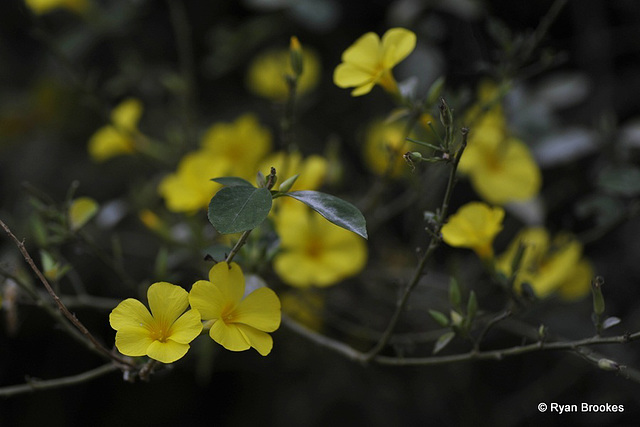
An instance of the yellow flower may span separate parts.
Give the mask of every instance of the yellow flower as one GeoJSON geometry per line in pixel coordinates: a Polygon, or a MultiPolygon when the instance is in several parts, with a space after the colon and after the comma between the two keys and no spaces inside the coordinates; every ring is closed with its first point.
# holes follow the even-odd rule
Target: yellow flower
{"type": "Polygon", "coordinates": [[[532,198],[539,192],[541,185],[541,173],[527,146],[520,140],[508,135],[505,121],[501,107],[497,106],[475,121],[470,133],[467,147],[461,159],[459,166],[460,171],[469,175],[472,185],[478,194],[485,200],[494,204],[503,204],[513,201],[522,201],[532,198]]]}
{"type": "MultiPolygon", "coordinates": [[[[249,67],[246,79],[246,83],[249,90],[258,95],[278,101],[282,101],[286,100],[289,94],[289,87],[285,78],[286,75],[293,75],[293,72],[290,61],[290,52],[287,48],[280,50],[269,50],[259,54],[252,62],[249,67]]],[[[302,57],[303,71],[298,80],[297,89],[297,93],[300,95],[307,93],[317,86],[320,78],[320,63],[318,55],[314,52],[308,49],[304,49],[302,57]]]]}
{"type": "Polygon", "coordinates": [[[577,299],[590,293],[590,283],[593,276],[593,270],[589,262],[582,257],[582,246],[578,241],[566,234],[559,234],[552,241],[547,230],[541,227],[523,229],[513,240],[506,252],[499,257],[495,267],[509,277],[512,273],[512,264],[518,250],[519,245],[523,244],[525,248],[514,284],[516,288],[520,289],[523,283],[528,283],[532,288],[538,297],[543,298],[557,292],[563,299],[577,299]]]}
{"type": "Polygon", "coordinates": [[[414,50],[416,43],[416,35],[411,31],[401,28],[392,28],[387,31],[380,40],[377,34],[370,32],[363,35],[342,54],[342,63],[337,66],[333,74],[334,83],[341,88],[355,87],[351,94],[353,96],[359,96],[369,93],[375,84],[379,84],[387,91],[395,95],[398,91],[397,84],[391,71],[393,67],[403,60],[414,50]]]}
{"type": "Polygon", "coordinates": [[[225,159],[229,170],[226,174],[244,178],[251,181],[255,180],[258,162],[271,150],[272,138],[270,131],[266,128],[261,126],[256,116],[252,114],[244,114],[231,123],[216,123],[209,128],[202,139],[202,149],[214,156],[225,159]]]}
{"type": "Polygon", "coordinates": [[[258,171],[258,162],[271,150],[271,135],[268,129],[261,127],[256,117],[250,114],[245,114],[232,123],[216,123],[209,128],[202,139],[202,149],[186,154],[179,164],[176,172],[168,175],[159,184],[158,191],[164,197],[168,209],[175,212],[192,212],[207,207],[211,199],[220,186],[210,179],[225,176],[237,176],[253,182],[258,171]]]}
{"type": "Polygon", "coordinates": [[[245,290],[245,282],[243,274],[239,266],[234,263],[229,265],[225,262],[220,262],[211,268],[209,275],[209,281],[202,280],[195,282],[188,297],[192,307],[200,311],[202,318],[205,322],[205,327],[210,327],[209,334],[212,339],[230,351],[243,351],[253,347],[263,356],[268,355],[273,347],[273,338],[266,332],[273,332],[280,326],[281,316],[281,307],[279,299],[273,290],[265,287],[258,288],[243,298],[245,290]]]}
{"type": "Polygon", "coordinates": [[[135,138],[138,133],[137,124],[142,114],[143,109],[142,104],[139,100],[131,98],[119,104],[111,113],[111,124],[98,129],[90,138],[88,148],[90,156],[96,161],[101,162],[113,157],[125,154],[132,154],[135,150],[135,138]]]}
{"type": "Polygon", "coordinates": [[[367,258],[367,248],[362,238],[329,222],[318,214],[303,206],[283,205],[276,221],[276,230],[280,238],[281,251],[274,259],[274,268],[276,272],[287,284],[298,287],[308,287],[313,285],[323,287],[332,285],[359,272],[364,268],[367,258]]]}
{"type": "Polygon", "coordinates": [[[493,257],[493,251],[492,244],[495,237],[502,229],[502,221],[504,217],[504,210],[500,207],[492,207],[480,202],[470,202],[460,208],[456,214],[450,216],[447,223],[443,226],[441,231],[444,241],[451,246],[469,248],[475,251],[478,256],[483,259],[489,259],[493,257]]]}
{"type": "Polygon", "coordinates": [[[371,124],[366,133],[366,137],[363,154],[367,165],[373,172],[379,175],[384,175],[388,173],[392,177],[397,177],[409,170],[407,165],[402,156],[408,151],[407,146],[405,130],[406,126],[401,122],[386,123],[381,121],[371,124]]]}
{"type": "Polygon", "coordinates": [[[165,177],[160,183],[158,187],[159,194],[164,197],[167,208],[174,212],[194,212],[207,206],[215,193],[221,186],[210,179],[225,176],[229,169],[227,161],[222,158],[214,156],[203,149],[186,154],[179,163],[177,171],[165,177]]]}
{"type": "Polygon", "coordinates": [[[87,0],[25,0],[25,4],[36,14],[43,14],[58,8],[80,13],[84,12],[89,6],[87,0]]]}
{"type": "Polygon", "coordinates": [[[111,313],[109,317],[111,327],[117,331],[115,345],[121,353],[128,356],[146,356],[164,363],[171,363],[183,357],[190,348],[189,343],[199,335],[202,329],[202,325],[198,311],[193,309],[185,311],[188,306],[188,293],[180,287],[166,282],[159,282],[151,285],[148,290],[147,295],[151,312],[138,300],[131,298],[122,301],[111,313]]]}

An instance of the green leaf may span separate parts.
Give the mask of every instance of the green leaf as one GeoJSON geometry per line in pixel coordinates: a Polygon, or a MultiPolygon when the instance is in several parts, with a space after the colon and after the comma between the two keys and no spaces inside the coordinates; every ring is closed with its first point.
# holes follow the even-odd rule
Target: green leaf
{"type": "Polygon", "coordinates": [[[434,346],[433,353],[434,354],[436,354],[446,347],[451,341],[455,336],[455,332],[447,332],[439,337],[434,346]]]}
{"type": "Polygon", "coordinates": [[[315,191],[294,191],[282,195],[291,197],[305,204],[317,212],[332,223],[357,234],[366,239],[368,238],[366,228],[366,220],[360,211],[350,203],[339,198],[331,195],[315,191]]]}
{"type": "Polygon", "coordinates": [[[428,311],[430,315],[439,325],[443,327],[447,327],[449,324],[449,320],[446,315],[439,311],[430,309],[428,311]]]}
{"type": "Polygon", "coordinates": [[[247,231],[259,226],[269,213],[272,203],[272,197],[270,191],[265,188],[257,188],[250,186],[238,185],[240,186],[225,187],[216,193],[209,204],[208,215],[209,220],[216,230],[222,234],[228,234],[247,231]]]}
{"type": "Polygon", "coordinates": [[[238,177],[217,177],[210,180],[228,187],[243,186],[254,187],[250,182],[242,178],[238,177]]]}

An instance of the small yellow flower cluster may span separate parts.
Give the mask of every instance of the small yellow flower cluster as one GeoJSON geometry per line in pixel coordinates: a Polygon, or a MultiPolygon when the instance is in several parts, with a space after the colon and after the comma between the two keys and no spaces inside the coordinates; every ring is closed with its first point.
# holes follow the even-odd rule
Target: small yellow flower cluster
{"type": "Polygon", "coordinates": [[[205,134],[201,142],[201,148],[188,154],[181,159],[176,172],[165,177],[160,184],[158,189],[160,194],[164,197],[169,210],[177,212],[193,212],[208,206],[212,196],[220,188],[220,184],[215,183],[210,179],[225,176],[236,176],[253,181],[260,161],[271,150],[272,136],[268,129],[261,126],[255,116],[251,114],[245,114],[237,119],[232,123],[217,123],[211,126],[205,134]]]}
{"type": "Polygon", "coordinates": [[[503,110],[500,104],[496,103],[497,91],[494,86],[484,83],[479,90],[480,94],[478,104],[471,109],[466,118],[471,128],[467,147],[461,159],[459,166],[460,171],[468,175],[475,190],[487,202],[501,205],[510,202],[527,200],[537,195],[541,186],[541,173],[530,151],[525,143],[509,134],[503,110]],[[483,111],[483,106],[495,104],[487,112],[483,111]]]}
{"type": "Polygon", "coordinates": [[[525,246],[519,269],[516,273],[515,284],[516,288],[520,289],[523,283],[528,283],[538,297],[543,298],[555,293],[564,299],[570,300],[582,297],[590,293],[590,284],[594,274],[592,266],[582,255],[582,245],[574,238],[567,234],[560,234],[552,239],[546,229],[539,227],[533,227],[522,230],[514,239],[504,254],[497,258],[496,268],[508,276],[512,274],[512,265],[520,244],[525,246]]]}
{"type": "MultiPolygon", "coordinates": [[[[568,234],[560,234],[552,240],[547,230],[541,227],[523,229],[513,240],[506,251],[495,260],[495,269],[507,276],[511,276],[513,263],[520,246],[525,245],[519,269],[516,273],[514,284],[517,290],[521,290],[522,284],[527,283],[539,298],[544,298],[555,293],[565,299],[577,299],[590,293],[590,283],[593,276],[593,269],[588,261],[582,257],[582,245],[568,234]]],[[[460,208],[456,214],[450,216],[447,223],[441,229],[443,241],[452,246],[470,248],[482,259],[488,261],[494,261],[493,240],[501,230],[504,211],[501,207],[492,207],[480,202],[471,202],[460,208]]]]}
{"type": "Polygon", "coordinates": [[[208,281],[201,280],[194,283],[189,293],[181,287],[165,282],[153,283],[146,294],[151,312],[138,300],[131,298],[122,301],[110,314],[110,324],[116,331],[116,346],[121,353],[128,356],[146,356],[164,363],[171,363],[183,357],[190,348],[190,343],[206,328],[212,339],[230,351],[242,351],[253,347],[263,356],[269,355],[273,346],[273,339],[268,333],[277,330],[281,322],[280,302],[274,291],[263,286],[245,296],[245,279],[240,267],[234,263],[221,262],[211,268],[208,281]]]}

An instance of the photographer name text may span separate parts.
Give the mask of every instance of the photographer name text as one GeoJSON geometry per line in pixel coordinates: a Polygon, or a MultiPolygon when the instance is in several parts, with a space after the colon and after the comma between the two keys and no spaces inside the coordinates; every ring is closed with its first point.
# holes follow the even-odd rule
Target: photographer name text
{"type": "Polygon", "coordinates": [[[607,403],[601,404],[592,404],[584,402],[577,404],[563,404],[555,402],[550,402],[549,404],[541,403],[537,406],[540,412],[544,412],[548,411],[554,413],[562,414],[569,413],[596,413],[601,412],[605,413],[616,412],[624,412],[624,405],[620,404],[611,404],[607,403]]]}

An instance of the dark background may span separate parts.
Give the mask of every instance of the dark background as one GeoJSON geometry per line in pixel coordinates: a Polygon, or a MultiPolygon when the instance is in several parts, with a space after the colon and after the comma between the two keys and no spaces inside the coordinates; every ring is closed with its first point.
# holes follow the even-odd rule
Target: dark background
{"type": "MultiPolygon", "coordinates": [[[[637,425],[640,386],[622,376],[599,370],[571,353],[533,353],[498,362],[467,362],[434,367],[362,366],[317,345],[284,327],[274,333],[274,351],[265,359],[253,351],[236,354],[200,339],[186,358],[147,383],[125,383],[117,372],[86,384],[0,400],[0,426],[327,425],[422,426],[422,425],[637,425]],[[623,414],[539,414],[538,403],[625,405],[623,414]]],[[[147,179],[158,179],[152,166],[126,158],[97,166],[88,159],[85,147],[89,136],[104,123],[110,107],[124,96],[137,96],[145,101],[145,118],[140,128],[156,136],[180,122],[180,105],[161,82],[178,68],[178,56],[166,1],[99,2],[102,11],[90,26],[65,10],[35,18],[19,0],[3,1],[0,6],[0,214],[19,237],[30,233],[22,218],[31,210],[21,184],[25,180],[57,200],[63,200],[72,180],[80,180],[82,192],[102,201],[134,197],[147,179]],[[44,79],[56,88],[49,102],[34,102],[32,88],[44,79]],[[68,67],[58,59],[47,44],[61,47],[73,63],[68,67]]],[[[315,146],[337,134],[343,141],[346,182],[335,191],[348,193],[361,187],[366,170],[359,159],[357,133],[371,117],[385,115],[393,106],[378,88],[362,99],[332,85],[332,70],[340,62],[340,55],[359,36],[371,30],[383,34],[388,28],[401,25],[416,32],[426,62],[411,58],[397,68],[397,78],[418,75],[421,88],[426,88],[440,73],[445,75],[450,93],[469,93],[500,58],[500,49],[488,30],[488,22],[497,19],[515,35],[536,27],[552,1],[305,1],[307,8],[260,8],[250,1],[183,1],[191,26],[197,85],[197,127],[232,119],[248,109],[276,129],[278,109],[244,89],[244,73],[251,58],[265,47],[286,46],[291,35],[297,35],[304,46],[312,46],[322,56],[323,74],[319,89],[298,107],[303,149],[312,153],[315,146]]],[[[589,82],[587,93],[570,105],[555,109],[545,125],[546,136],[573,126],[598,131],[599,139],[618,140],[640,112],[640,5],[632,0],[569,0],[536,52],[546,51],[563,59],[548,69],[521,80],[525,87],[543,89],[550,75],[577,75],[589,82]]],[[[22,306],[17,334],[0,331],[0,387],[24,382],[25,377],[54,378],[90,370],[102,362],[50,324],[52,321],[34,306],[22,306]]],[[[584,247],[598,273],[606,278],[607,313],[624,319],[614,332],[637,331],[640,324],[638,220],[629,220],[584,247]]],[[[589,231],[592,221],[575,219],[574,207],[582,198],[596,191],[594,172],[604,164],[635,164],[635,151],[620,152],[606,144],[567,163],[542,165],[545,178],[544,197],[548,200],[547,223],[551,229],[568,228],[577,233],[589,231]]],[[[574,338],[590,336],[590,301],[546,306],[531,315],[531,323],[544,322],[574,338]]],[[[368,288],[350,282],[329,300],[327,310],[344,316],[343,293],[350,303],[380,311],[374,318],[381,321],[366,325],[381,330],[392,307],[394,291],[362,295],[368,288]],[[387,303],[375,306],[388,293],[387,303]]],[[[157,242],[144,236],[136,219],[125,219],[121,225],[125,239],[138,251],[126,267],[140,281],[150,274],[146,264],[157,242]]],[[[96,294],[118,299],[130,296],[122,286],[109,284],[112,279],[94,259],[77,252],[78,268],[96,294]]],[[[107,324],[108,311],[76,310],[79,316],[105,343],[112,343],[114,333],[107,324]]],[[[637,343],[596,349],[629,366],[640,367],[637,343]]],[[[416,247],[418,240],[398,217],[387,226],[416,247]]],[[[17,252],[7,239],[2,239],[2,261],[5,266],[20,263],[17,252]]],[[[472,191],[463,181],[454,203],[463,204],[472,191]]],[[[372,261],[387,252],[371,250],[372,261]]],[[[182,272],[184,282],[190,281],[189,269],[182,272]]],[[[535,147],[536,133],[527,141],[535,147]]],[[[623,199],[626,207],[636,195],[623,199]]]]}

